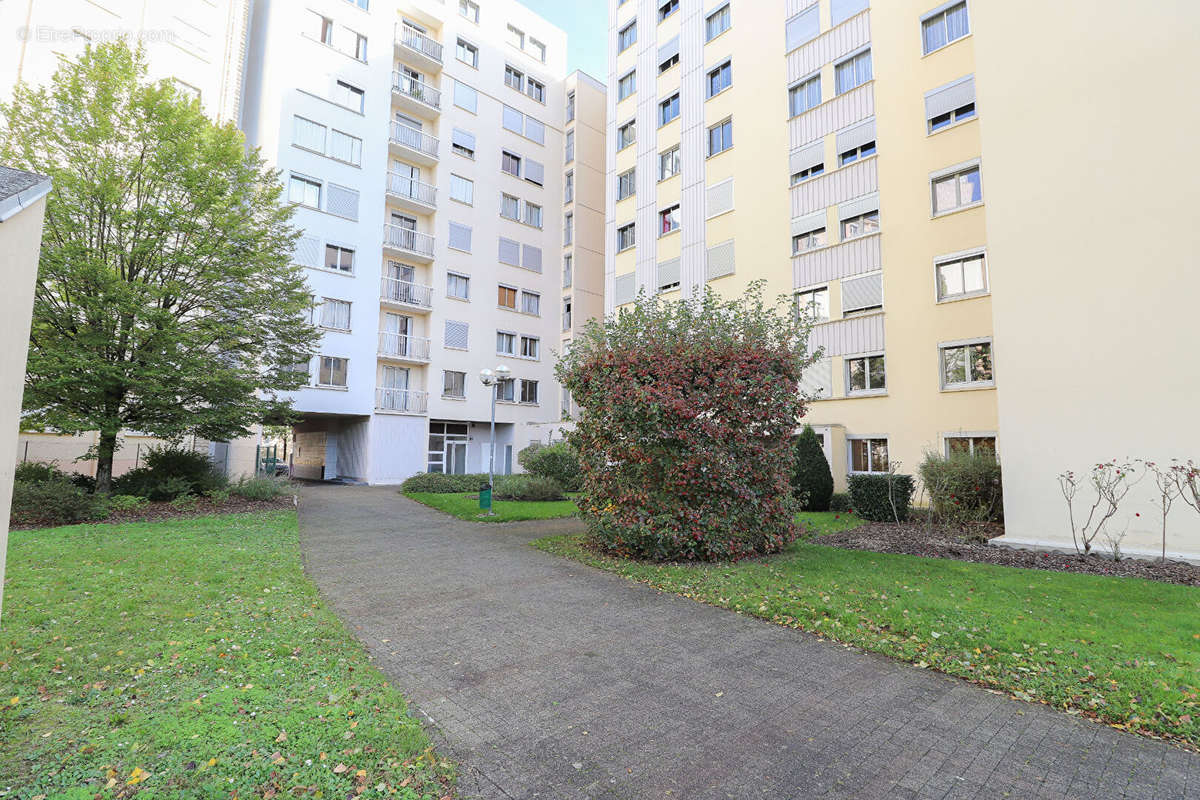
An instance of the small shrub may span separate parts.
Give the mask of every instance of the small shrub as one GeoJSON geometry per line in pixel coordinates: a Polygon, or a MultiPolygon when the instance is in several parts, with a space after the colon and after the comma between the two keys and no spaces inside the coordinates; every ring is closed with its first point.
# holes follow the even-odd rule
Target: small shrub
{"type": "Polygon", "coordinates": [[[829,511],[843,513],[851,511],[853,508],[849,493],[844,493],[834,492],[830,498],[829,511]]]}
{"type": "Polygon", "coordinates": [[[566,491],[574,492],[580,490],[582,475],[579,459],[574,449],[567,442],[561,442],[546,446],[538,444],[529,446],[518,453],[518,462],[529,474],[554,480],[566,491]]]}
{"type": "Polygon", "coordinates": [[[55,462],[26,461],[17,465],[14,472],[14,482],[35,483],[61,479],[66,477],[64,472],[58,468],[55,462]]]}
{"type": "Polygon", "coordinates": [[[199,500],[198,495],[188,494],[180,494],[170,501],[170,505],[176,510],[186,512],[194,511],[197,507],[199,500]]]}
{"type": "Polygon", "coordinates": [[[271,500],[290,493],[291,487],[290,483],[286,478],[267,476],[258,476],[254,477],[243,477],[228,490],[234,494],[249,500],[271,500]]]}
{"type": "Polygon", "coordinates": [[[422,473],[406,479],[401,485],[402,492],[449,493],[474,492],[479,490],[480,486],[487,483],[489,477],[485,474],[460,474],[422,473]]]}
{"type": "Polygon", "coordinates": [[[95,477],[77,472],[72,472],[69,477],[72,484],[90,493],[94,493],[96,490],[97,482],[95,477]]]}
{"type": "Polygon", "coordinates": [[[113,495],[108,498],[108,506],[112,511],[125,512],[139,510],[147,506],[149,501],[145,498],[134,495],[113,495]]]}
{"type": "Polygon", "coordinates": [[[91,494],[74,485],[65,476],[52,480],[14,482],[12,504],[10,510],[13,525],[34,525],[49,526],[70,524],[103,519],[108,515],[108,507],[104,497],[91,494]]]}
{"type": "Polygon", "coordinates": [[[995,457],[990,454],[956,453],[946,457],[931,453],[926,455],[919,468],[919,474],[924,487],[929,493],[933,512],[937,521],[957,524],[1000,519],[1003,515],[1001,469],[995,457]]]}
{"type": "Polygon", "coordinates": [[[830,468],[819,440],[810,426],[806,426],[794,444],[794,468],[791,482],[794,496],[801,504],[801,509],[809,511],[829,511],[834,484],[830,468]]]}
{"type": "Polygon", "coordinates": [[[566,499],[562,486],[552,479],[536,475],[522,474],[498,476],[493,492],[494,499],[521,501],[560,501],[566,499]]]}
{"type": "Polygon", "coordinates": [[[852,507],[857,515],[867,520],[888,522],[893,521],[905,522],[908,518],[911,500],[915,485],[912,475],[892,474],[854,474],[848,476],[849,492],[852,507]]]}
{"type": "Polygon", "coordinates": [[[225,504],[230,498],[232,491],[231,487],[223,487],[225,488],[214,489],[209,491],[204,495],[217,504],[225,504]]]}
{"type": "Polygon", "coordinates": [[[113,493],[138,495],[153,500],[170,500],[184,493],[201,495],[207,492],[227,485],[227,478],[219,472],[205,454],[178,447],[164,446],[149,449],[145,455],[145,464],[118,477],[113,480],[113,493]]]}

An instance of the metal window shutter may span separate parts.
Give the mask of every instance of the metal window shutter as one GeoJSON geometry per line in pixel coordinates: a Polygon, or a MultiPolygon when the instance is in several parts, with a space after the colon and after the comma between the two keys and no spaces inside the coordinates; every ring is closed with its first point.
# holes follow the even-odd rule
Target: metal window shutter
{"type": "Polygon", "coordinates": [[[544,182],[544,165],[531,159],[526,159],[525,164],[525,179],[542,186],[544,182]]]}
{"type": "Polygon", "coordinates": [[[820,33],[819,24],[818,4],[815,3],[808,8],[788,20],[785,27],[786,51],[789,52],[816,37],[820,33]]]}
{"type": "Polygon", "coordinates": [[[824,143],[821,139],[794,150],[789,157],[789,168],[792,175],[824,162],[824,143]]]}
{"type": "Polygon", "coordinates": [[[502,112],[502,124],[505,129],[523,135],[524,131],[524,115],[517,110],[505,105],[502,112]]]}
{"type": "Polygon", "coordinates": [[[657,264],[657,274],[658,286],[660,289],[667,286],[680,283],[681,279],[680,258],[676,257],[667,261],[657,264]]]}
{"type": "Polygon", "coordinates": [[[525,130],[524,135],[528,138],[540,144],[544,144],[545,136],[545,126],[539,121],[531,117],[525,116],[525,130]]]}
{"type": "Polygon", "coordinates": [[[473,113],[477,112],[477,94],[476,90],[469,86],[458,81],[455,81],[454,90],[454,104],[473,113]]]}
{"type": "Polygon", "coordinates": [[[520,243],[500,236],[498,259],[501,263],[516,266],[520,266],[520,243]]]}
{"type": "Polygon", "coordinates": [[[321,243],[319,238],[305,235],[298,238],[295,245],[293,260],[298,264],[309,267],[319,267],[324,265],[321,255],[321,243]]]}
{"type": "Polygon", "coordinates": [[[326,212],[354,220],[358,220],[359,192],[333,184],[327,184],[326,212]]]}
{"type": "Polygon", "coordinates": [[[476,146],[476,140],[474,134],[454,127],[452,134],[452,142],[456,145],[474,151],[476,146]]]}
{"type": "Polygon", "coordinates": [[[615,276],[615,289],[614,296],[616,305],[620,305],[634,301],[636,294],[636,276],[634,272],[615,276]]]}
{"type": "Polygon", "coordinates": [[[795,236],[808,233],[823,228],[827,227],[827,218],[825,210],[821,210],[802,217],[794,218],[791,223],[791,235],[795,236]]]}
{"type": "Polygon", "coordinates": [[[677,35],[660,47],[658,51],[658,64],[661,64],[668,59],[680,53],[680,45],[679,36],[677,35]]]}
{"type": "Polygon", "coordinates": [[[449,226],[449,238],[448,243],[451,248],[467,252],[471,252],[471,247],[472,231],[471,227],[450,221],[449,226]]]}
{"type": "Polygon", "coordinates": [[[882,283],[882,272],[847,280],[841,282],[843,312],[857,310],[882,305],[883,300],[882,283]]]}
{"type": "Polygon", "coordinates": [[[802,374],[799,386],[801,393],[813,399],[826,399],[832,397],[832,360],[828,358],[822,358],[807,368],[802,374]]]}
{"type": "Polygon", "coordinates": [[[843,129],[837,133],[836,142],[836,152],[840,154],[876,140],[876,128],[874,117],[843,129]]]}
{"type": "Polygon", "coordinates": [[[710,280],[735,273],[735,253],[734,242],[733,240],[708,248],[706,252],[706,279],[710,280]]]}
{"type": "Polygon", "coordinates": [[[831,5],[831,23],[834,27],[852,16],[868,8],[869,4],[869,0],[832,0],[831,5]]]}
{"type": "Polygon", "coordinates": [[[732,210],[734,206],[734,179],[731,178],[706,188],[706,218],[710,218],[732,210]]]}
{"type": "Polygon", "coordinates": [[[529,245],[522,245],[522,267],[538,272],[542,272],[542,252],[541,248],[529,245]]]}
{"type": "Polygon", "coordinates": [[[879,207],[879,196],[877,192],[856,199],[845,202],[838,206],[838,219],[842,220],[857,216],[872,211],[877,211],[879,207]]]}
{"type": "Polygon", "coordinates": [[[465,322],[445,320],[444,343],[444,347],[453,348],[467,349],[469,340],[469,324],[465,322]]]}
{"type": "Polygon", "coordinates": [[[925,107],[927,120],[968,104],[975,102],[975,88],[973,75],[969,75],[932,90],[925,94],[925,107]]]}

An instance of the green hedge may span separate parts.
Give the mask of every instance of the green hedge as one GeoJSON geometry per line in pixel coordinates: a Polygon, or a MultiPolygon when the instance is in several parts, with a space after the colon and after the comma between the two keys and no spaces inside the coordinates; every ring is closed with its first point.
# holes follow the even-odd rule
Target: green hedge
{"type": "Polygon", "coordinates": [[[422,473],[406,479],[401,485],[401,491],[408,492],[443,493],[478,492],[481,486],[488,482],[488,474],[460,474],[422,473]]]}
{"type": "Polygon", "coordinates": [[[941,521],[952,523],[976,522],[1001,519],[1003,514],[1001,467],[992,453],[957,453],[947,457],[929,453],[920,465],[919,472],[923,485],[930,495],[932,510],[941,521]]]}
{"type": "Polygon", "coordinates": [[[852,510],[853,506],[851,502],[850,495],[847,493],[834,492],[831,496],[828,510],[834,512],[848,512],[852,510]]]}
{"type": "Polygon", "coordinates": [[[560,501],[566,499],[562,486],[553,479],[535,475],[523,474],[497,476],[493,497],[498,500],[529,501],[560,501]]]}
{"type": "Polygon", "coordinates": [[[574,449],[566,441],[549,445],[533,444],[518,453],[518,462],[527,473],[556,481],[566,491],[580,491],[582,480],[582,473],[578,456],[574,449]]]}
{"type": "Polygon", "coordinates": [[[915,484],[912,475],[893,474],[853,474],[848,476],[849,495],[854,512],[863,519],[878,521],[906,521],[909,515],[910,506],[915,484]],[[891,500],[889,500],[889,486],[891,490],[891,500]]]}
{"type": "Polygon", "coordinates": [[[820,442],[810,425],[805,427],[801,434],[796,438],[794,446],[794,466],[792,480],[793,492],[802,509],[808,511],[828,511],[834,487],[834,483],[830,468],[820,442]]]}
{"type": "Polygon", "coordinates": [[[103,519],[109,514],[105,496],[92,494],[74,484],[65,475],[50,480],[14,482],[12,502],[10,509],[11,524],[19,526],[56,526],[103,519]]]}

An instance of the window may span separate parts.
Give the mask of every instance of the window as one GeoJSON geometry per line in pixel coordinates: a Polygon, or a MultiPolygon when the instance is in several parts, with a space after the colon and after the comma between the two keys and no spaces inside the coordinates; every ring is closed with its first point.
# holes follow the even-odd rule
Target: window
{"type": "Polygon", "coordinates": [[[886,376],[885,359],[883,355],[876,355],[867,357],[846,359],[847,371],[847,393],[880,392],[886,390],[886,376]]]}
{"type": "Polygon", "coordinates": [[[453,98],[454,104],[459,107],[474,114],[477,110],[478,104],[478,94],[475,89],[459,81],[454,80],[453,98]]]}
{"type": "Polygon", "coordinates": [[[523,91],[524,85],[524,74],[510,65],[506,65],[505,69],[504,80],[506,85],[518,91],[523,91]]]}
{"type": "Polygon", "coordinates": [[[475,139],[474,135],[466,131],[455,128],[452,133],[452,151],[467,158],[474,159],[475,153],[475,139]]]}
{"type": "Polygon", "coordinates": [[[325,150],[325,144],[326,130],[325,126],[302,117],[294,116],[293,143],[297,146],[323,154],[325,150]]]}
{"type": "Polygon", "coordinates": [[[459,0],[459,11],[460,15],[475,23],[479,22],[480,9],[477,3],[467,0],[459,0]]]}
{"type": "Polygon", "coordinates": [[[978,342],[941,348],[942,381],[943,388],[953,388],[971,386],[994,385],[994,378],[992,356],[992,346],[990,341],[978,342]]]}
{"type": "Polygon", "coordinates": [[[658,18],[660,22],[679,10],[679,0],[666,0],[660,3],[658,11],[658,18]]]}
{"type": "Polygon", "coordinates": [[[562,288],[569,288],[572,286],[573,278],[573,258],[571,254],[565,254],[563,261],[563,277],[562,288]]]}
{"type": "Polygon", "coordinates": [[[667,234],[679,229],[680,225],[679,220],[679,214],[680,206],[677,204],[659,212],[660,228],[660,236],[667,234]]]}
{"type": "Polygon", "coordinates": [[[337,130],[332,130],[330,141],[330,157],[357,166],[361,164],[362,146],[362,140],[358,138],[337,130]]]}
{"type": "Polygon", "coordinates": [[[617,50],[619,54],[634,44],[637,40],[637,36],[636,19],[618,32],[617,50]]]}
{"type": "Polygon", "coordinates": [[[808,315],[811,320],[815,322],[829,321],[829,291],[827,287],[817,289],[798,293],[796,294],[797,311],[808,315]]]}
{"type": "Polygon", "coordinates": [[[850,467],[852,472],[875,472],[882,473],[888,471],[888,439],[851,439],[848,443],[850,447],[850,467]]]}
{"type": "Polygon", "coordinates": [[[515,310],[517,305],[517,295],[518,293],[516,288],[503,285],[498,285],[498,306],[504,308],[515,310]]]}
{"type": "Polygon", "coordinates": [[[568,170],[564,176],[564,203],[569,203],[573,202],[574,196],[574,170],[568,170]]]}
{"type": "Polygon", "coordinates": [[[988,289],[985,259],[983,252],[959,258],[937,261],[936,266],[937,296],[939,301],[969,297],[986,293],[988,289]]]}
{"type": "Polygon", "coordinates": [[[507,32],[506,39],[508,43],[517,48],[523,50],[524,48],[525,36],[524,32],[510,24],[507,27],[507,32]]]}
{"type": "Polygon", "coordinates": [[[572,91],[567,94],[566,109],[565,113],[566,115],[566,122],[572,122],[575,118],[575,107],[576,93],[572,91]]]}
{"type": "Polygon", "coordinates": [[[457,46],[456,53],[458,60],[475,68],[478,68],[479,58],[479,52],[476,46],[460,38],[457,41],[457,46]]]}
{"type": "Polygon", "coordinates": [[[617,251],[619,252],[630,248],[635,245],[635,223],[630,223],[617,229],[617,251]]]}
{"type": "Polygon", "coordinates": [[[367,37],[360,34],[356,34],[355,53],[355,58],[363,62],[367,62],[367,37]]]}
{"type": "Polygon", "coordinates": [[[618,80],[618,102],[624,100],[636,91],[636,71],[632,70],[618,80]]]}
{"type": "Polygon", "coordinates": [[[509,379],[498,382],[496,390],[498,401],[514,402],[514,386],[515,380],[509,379]]]}
{"type": "Polygon", "coordinates": [[[470,277],[455,273],[447,273],[446,295],[450,297],[465,300],[469,300],[469,293],[470,277]]]}
{"type": "Polygon", "coordinates": [[[636,122],[632,120],[627,123],[619,127],[617,131],[617,149],[618,151],[632,144],[636,141],[636,122]]]}
{"type": "Polygon", "coordinates": [[[292,175],[289,182],[288,197],[289,202],[316,209],[320,209],[321,189],[321,183],[315,180],[296,175],[292,175]]]}
{"type": "Polygon", "coordinates": [[[659,125],[661,126],[666,124],[678,117],[680,112],[679,105],[679,93],[676,93],[665,100],[660,102],[659,107],[659,125]]]}
{"type": "Polygon", "coordinates": [[[496,349],[498,354],[515,355],[516,339],[516,335],[512,333],[502,332],[497,332],[497,344],[496,349]]]}
{"type": "Polygon", "coordinates": [[[933,213],[936,215],[980,203],[982,199],[980,167],[976,165],[941,177],[935,178],[932,182],[933,213]]]}
{"type": "Polygon", "coordinates": [[[502,193],[501,200],[500,215],[506,219],[515,220],[520,220],[520,201],[517,197],[502,193]]]}
{"type": "Polygon", "coordinates": [[[664,180],[679,173],[680,169],[680,147],[677,145],[666,151],[659,154],[659,181],[664,180]]]}
{"type": "Polygon", "coordinates": [[[969,31],[968,11],[966,2],[961,2],[935,14],[922,22],[924,53],[928,54],[967,35],[969,31]]]}
{"type": "Polygon", "coordinates": [[[871,50],[867,50],[835,65],[835,80],[836,94],[840,95],[872,79],[871,50]]]}
{"type": "Polygon", "coordinates": [[[325,268],[334,271],[352,273],[354,264],[354,250],[330,244],[325,247],[325,268]]]}
{"type": "Polygon", "coordinates": [[[546,45],[532,37],[529,37],[529,48],[528,52],[544,64],[546,60],[546,45]]]}
{"type": "Polygon", "coordinates": [[[709,99],[730,86],[732,81],[731,74],[731,61],[727,61],[708,72],[708,80],[707,89],[709,99]]]}
{"type": "Polygon", "coordinates": [[[729,28],[731,24],[730,6],[727,4],[707,16],[705,23],[706,41],[711,40],[729,28]]]}
{"type": "Polygon", "coordinates": [[[879,212],[876,210],[842,220],[841,225],[841,237],[843,241],[860,236],[879,231],[879,212]]]}
{"type": "Polygon", "coordinates": [[[516,177],[520,177],[521,157],[507,151],[502,151],[502,171],[507,173],[516,177]]]}
{"type": "Polygon", "coordinates": [[[321,356],[318,378],[318,386],[343,387],[347,386],[347,378],[348,360],[344,358],[321,356]]]}
{"type": "Polygon", "coordinates": [[[455,174],[450,174],[450,195],[451,199],[468,204],[469,205],[473,203],[473,190],[474,184],[471,180],[455,174]]]}
{"type": "Polygon", "coordinates": [[[320,41],[324,44],[333,46],[333,31],[334,27],[332,19],[320,17],[320,41]]]}
{"type": "Polygon", "coordinates": [[[676,52],[660,63],[658,69],[658,73],[661,75],[679,63],[679,54],[676,52]]]}
{"type": "Polygon", "coordinates": [[[538,359],[540,351],[540,339],[536,337],[524,336],[520,336],[520,345],[521,349],[520,353],[521,357],[532,359],[538,359]]]}
{"type": "Polygon", "coordinates": [[[363,113],[365,105],[365,95],[364,91],[345,82],[338,80],[336,86],[333,101],[359,113],[363,113]]]}
{"type": "Polygon", "coordinates": [[[319,326],[325,328],[346,331],[350,330],[350,318],[351,304],[345,301],[324,297],[320,305],[319,326]]]}
{"type": "Polygon", "coordinates": [[[564,332],[570,330],[572,326],[572,300],[570,296],[568,296],[563,299],[562,315],[562,329],[564,332]]]}
{"type": "Polygon", "coordinates": [[[810,178],[823,174],[824,170],[824,164],[820,163],[791,175],[791,183],[794,185],[810,178]]]}
{"type": "Polygon", "coordinates": [[[996,436],[947,435],[945,439],[946,456],[951,457],[955,455],[987,455],[994,459],[996,452],[996,436]]]}
{"type": "Polygon", "coordinates": [[[443,396],[453,398],[465,398],[466,372],[446,370],[443,373],[443,396]]]}
{"type": "Polygon", "coordinates": [[[540,294],[522,289],[521,296],[521,312],[536,316],[540,316],[540,294]]]}
{"type": "Polygon", "coordinates": [[[732,120],[726,120],[713,126],[708,129],[708,155],[712,156],[729,149],[733,146],[732,135],[732,120]]]}
{"type": "Polygon", "coordinates": [[[636,190],[636,172],[635,167],[617,176],[617,202],[633,195],[636,190]]]}
{"type": "Polygon", "coordinates": [[[573,239],[573,212],[567,212],[564,216],[564,246],[572,244],[573,239]]]}
{"type": "Polygon", "coordinates": [[[539,400],[538,393],[538,380],[520,379],[520,403],[537,404],[539,400]]]}
{"type": "Polygon", "coordinates": [[[852,149],[846,151],[839,154],[840,165],[844,166],[876,153],[876,146],[874,141],[870,141],[852,149]]]}
{"type": "Polygon", "coordinates": [[[526,91],[527,95],[536,101],[543,104],[545,103],[545,88],[544,84],[532,78],[528,78],[527,81],[526,91]]]}
{"type": "Polygon", "coordinates": [[[822,227],[808,232],[792,236],[792,251],[793,255],[825,246],[827,242],[826,228],[822,227]]]}
{"type": "Polygon", "coordinates": [[[537,228],[542,228],[543,210],[541,206],[526,201],[525,206],[524,223],[537,228]]]}
{"type": "Polygon", "coordinates": [[[815,107],[821,103],[821,86],[820,75],[817,75],[794,86],[789,89],[789,115],[795,116],[815,107]]]}
{"type": "Polygon", "coordinates": [[[929,132],[932,133],[947,127],[952,124],[966,120],[975,117],[976,113],[975,108],[975,103],[971,102],[948,112],[933,117],[928,120],[929,128],[929,132]]]}
{"type": "Polygon", "coordinates": [[[569,163],[574,160],[575,138],[575,130],[571,130],[566,132],[565,141],[564,163],[569,163]]]}

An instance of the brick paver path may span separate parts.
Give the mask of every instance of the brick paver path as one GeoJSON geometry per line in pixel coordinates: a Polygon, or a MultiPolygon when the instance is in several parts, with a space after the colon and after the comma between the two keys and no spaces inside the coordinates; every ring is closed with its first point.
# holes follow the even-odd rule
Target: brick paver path
{"type": "Polygon", "coordinates": [[[526,542],[578,524],[573,521],[493,526],[462,522],[409,501],[388,488],[315,486],[305,491],[300,508],[301,539],[309,574],[432,728],[442,752],[460,762],[462,798],[629,798],[806,800],[812,798],[1145,798],[1176,800],[1200,797],[1200,757],[1166,744],[1129,735],[1037,705],[1017,702],[948,677],[668,594],[534,550],[526,542]]]}

